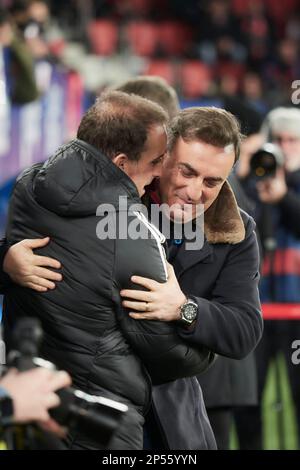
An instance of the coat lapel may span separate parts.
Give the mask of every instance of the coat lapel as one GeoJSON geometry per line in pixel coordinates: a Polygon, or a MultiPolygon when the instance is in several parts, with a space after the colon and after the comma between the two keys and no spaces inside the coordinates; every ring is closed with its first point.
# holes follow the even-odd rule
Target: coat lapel
{"type": "Polygon", "coordinates": [[[202,248],[197,250],[186,249],[186,242],[181,246],[175,259],[173,264],[178,278],[188,269],[198,263],[203,262],[213,262],[213,247],[205,240],[202,248]]]}

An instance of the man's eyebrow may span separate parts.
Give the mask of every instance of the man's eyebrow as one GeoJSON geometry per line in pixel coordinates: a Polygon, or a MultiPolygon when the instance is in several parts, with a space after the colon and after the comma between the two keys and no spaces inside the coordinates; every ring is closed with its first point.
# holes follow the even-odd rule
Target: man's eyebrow
{"type": "Polygon", "coordinates": [[[223,178],[219,177],[206,177],[208,178],[204,178],[208,181],[219,183],[219,182],[223,182],[224,180],[223,178]]]}
{"type": "MultiPolygon", "coordinates": [[[[180,165],[183,166],[196,176],[198,176],[198,172],[189,164],[184,162],[181,162],[180,165]]],[[[212,177],[206,177],[205,180],[208,181],[212,182],[219,183],[223,182],[225,180],[221,177],[216,177],[210,176],[212,177]]]]}
{"type": "Polygon", "coordinates": [[[198,173],[190,164],[183,162],[181,162],[180,165],[185,167],[187,169],[192,173],[197,176],[198,174],[198,173]]]}

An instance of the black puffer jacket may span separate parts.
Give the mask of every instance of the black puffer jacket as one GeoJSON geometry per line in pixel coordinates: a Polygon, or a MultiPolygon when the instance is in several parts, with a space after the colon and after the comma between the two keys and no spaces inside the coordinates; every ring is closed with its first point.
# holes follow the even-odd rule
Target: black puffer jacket
{"type": "MultiPolygon", "coordinates": [[[[58,284],[56,289],[42,294],[16,286],[11,287],[7,293],[5,303],[5,320],[8,330],[21,315],[36,316],[41,319],[45,334],[42,355],[71,373],[75,386],[87,392],[110,397],[130,405],[131,409],[111,445],[114,449],[137,449],[142,447],[142,431],[143,417],[151,401],[151,384],[145,365],[154,383],[162,383],[185,376],[192,376],[206,369],[213,357],[207,349],[190,347],[180,340],[173,325],[167,323],[138,321],[131,319],[121,307],[120,288],[130,287],[130,275],[137,274],[154,278],[162,282],[166,280],[166,268],[160,241],[155,237],[148,239],[99,239],[100,229],[107,223],[107,230],[113,229],[124,215],[128,216],[127,226],[137,217],[139,211],[124,208],[119,212],[119,196],[127,197],[127,205],[140,204],[136,188],[130,179],[109,160],[89,145],[78,139],[63,147],[43,165],[39,164],[24,172],[18,180],[11,201],[7,237],[10,242],[14,243],[24,238],[33,238],[49,235],[52,241],[40,253],[60,259],[63,267],[63,281],[58,284]],[[108,204],[103,210],[98,208],[99,204],[108,204]]],[[[97,443],[82,443],[88,447],[97,448],[97,443]]]]}

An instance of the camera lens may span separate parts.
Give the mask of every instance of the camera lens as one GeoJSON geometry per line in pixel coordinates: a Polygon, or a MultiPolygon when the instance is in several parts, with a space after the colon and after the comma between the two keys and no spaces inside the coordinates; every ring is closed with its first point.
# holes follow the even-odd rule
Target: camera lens
{"type": "Polygon", "coordinates": [[[250,163],[251,172],[251,176],[257,179],[262,179],[266,178],[275,177],[276,173],[278,167],[282,166],[283,162],[283,158],[279,148],[272,144],[265,144],[264,146],[255,152],[252,156],[250,163]]]}

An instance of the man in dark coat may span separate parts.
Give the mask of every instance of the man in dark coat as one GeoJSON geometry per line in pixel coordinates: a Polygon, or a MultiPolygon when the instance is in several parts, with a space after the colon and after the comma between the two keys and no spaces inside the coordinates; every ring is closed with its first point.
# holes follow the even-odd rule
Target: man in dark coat
{"type": "MultiPolygon", "coordinates": [[[[197,305],[189,328],[177,327],[179,335],[192,344],[203,344],[218,354],[235,359],[245,358],[254,348],[262,335],[262,322],[258,292],[259,268],[259,257],[253,219],[238,208],[232,191],[226,180],[239,154],[239,135],[237,122],[230,113],[212,108],[191,108],[180,112],[171,124],[168,155],[164,162],[159,188],[151,194],[153,203],[177,204],[171,217],[174,221],[182,220],[187,209],[191,209],[195,218],[200,204],[204,212],[204,242],[201,249],[190,250],[184,237],[180,240],[170,237],[169,242],[169,261],[173,264],[180,287],[188,299],[197,305]]],[[[149,292],[123,291],[121,295],[131,300],[124,300],[124,306],[132,310],[132,318],[145,320],[180,321],[185,312],[176,311],[168,305],[168,298],[159,283],[135,277],[135,282],[147,288],[149,292]],[[144,312],[144,302],[148,302],[148,311],[144,312]]],[[[195,434],[195,427],[191,426],[191,416],[187,405],[181,412],[171,413],[171,398],[180,407],[183,401],[173,393],[166,394],[167,385],[162,385],[166,398],[164,402],[162,393],[157,401],[153,397],[157,412],[156,420],[161,426],[172,430],[169,439],[179,431],[192,440],[195,434]]],[[[226,370],[219,370],[218,361],[205,373],[211,375],[206,384],[206,395],[209,403],[210,393],[219,396],[218,403],[222,400],[226,403],[232,399],[226,370]],[[221,379],[225,373],[225,390],[221,379]]],[[[205,384],[205,376],[201,375],[198,379],[205,384]]],[[[175,384],[169,384],[170,390],[175,384]]]]}
{"type": "MultiPolygon", "coordinates": [[[[256,371],[253,354],[249,354],[242,360],[233,359],[229,357],[219,356],[217,361],[204,373],[198,376],[202,391],[206,408],[217,442],[218,448],[223,449],[229,448],[229,438],[233,407],[244,405],[252,405],[257,403],[256,378],[256,371]],[[217,385],[222,383],[222,389],[217,385]]],[[[128,93],[133,93],[150,99],[158,103],[167,111],[170,118],[174,118],[179,111],[179,104],[175,90],[159,77],[152,77],[143,76],[130,79],[117,88],[128,93]]],[[[243,192],[235,175],[230,173],[228,180],[237,200],[239,207],[250,213],[252,208],[247,198],[243,192]]],[[[187,392],[193,390],[191,386],[193,380],[189,378],[178,381],[172,387],[174,394],[187,397],[185,403],[192,402],[192,395],[187,392]]],[[[189,434],[188,438],[179,423],[184,422],[180,417],[175,426],[165,427],[166,436],[171,434],[174,438],[175,433],[174,429],[177,429],[178,434],[175,440],[177,447],[183,436],[187,439],[185,445],[197,445],[197,441],[193,442],[189,434]]],[[[154,388],[154,405],[159,408],[159,403],[164,402],[164,395],[170,396],[171,384],[154,388]]],[[[175,416],[177,410],[173,409],[169,406],[167,414],[175,416]]],[[[197,422],[194,427],[195,435],[200,434],[197,430],[197,422]]],[[[202,403],[201,391],[199,394],[198,403],[202,403]]],[[[189,416],[189,421],[193,423],[193,417],[189,416]]],[[[189,407],[183,413],[188,414],[189,407]]],[[[166,408],[163,412],[166,416],[166,408]]]]}
{"type": "MultiPolygon", "coordinates": [[[[197,377],[200,383],[209,419],[212,426],[219,450],[229,448],[230,427],[232,420],[232,408],[243,405],[252,405],[257,403],[256,378],[256,370],[253,352],[242,360],[232,359],[228,357],[220,356],[208,370],[197,377]],[[217,385],[222,383],[222,389],[217,385]]],[[[179,111],[179,103],[175,90],[159,77],[141,76],[127,81],[118,87],[119,90],[145,97],[160,104],[167,112],[171,120],[179,111]]],[[[250,214],[253,209],[233,172],[227,178],[237,200],[238,206],[250,214]]],[[[192,389],[191,384],[193,380],[189,378],[178,381],[172,387],[174,393],[187,397],[186,403],[191,402],[191,397],[187,391],[192,389]]],[[[154,389],[155,404],[163,401],[166,394],[170,397],[171,383],[154,389]]],[[[180,434],[184,437],[185,433],[178,423],[183,421],[179,418],[177,424],[178,434],[175,442],[178,446],[180,434]]],[[[170,430],[165,428],[166,435],[172,434],[174,437],[174,426],[170,426],[170,430]]],[[[175,411],[169,408],[168,414],[174,415],[175,411]]],[[[202,397],[198,396],[198,403],[202,403],[202,397]]],[[[186,440],[192,444],[190,436],[186,440]]],[[[195,435],[201,434],[195,430],[195,435]]],[[[193,422],[190,415],[190,422],[193,422]]]]}

